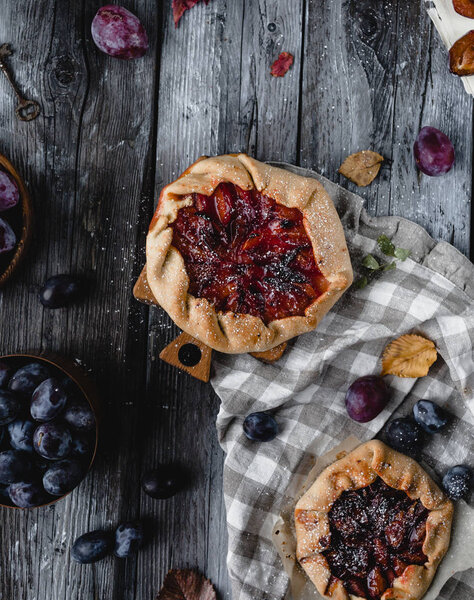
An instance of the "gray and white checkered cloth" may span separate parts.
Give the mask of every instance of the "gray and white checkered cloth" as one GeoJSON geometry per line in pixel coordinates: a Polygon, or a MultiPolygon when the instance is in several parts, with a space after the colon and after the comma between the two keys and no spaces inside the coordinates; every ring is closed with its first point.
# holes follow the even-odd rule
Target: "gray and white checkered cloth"
{"type": "MultiPolygon", "coordinates": [[[[418,225],[397,217],[370,218],[362,208],[362,199],[312,172],[284,165],[296,172],[318,178],[332,197],[345,228],[353,263],[356,268],[367,253],[378,254],[376,240],[381,233],[388,235],[396,246],[411,249],[411,257],[361,290],[349,290],[322,322],[316,331],[301,336],[292,342],[282,358],[275,365],[266,365],[248,355],[217,355],[214,361],[215,373],[211,381],[222,402],[217,424],[221,444],[227,455],[224,470],[224,490],[229,538],[228,566],[233,586],[233,600],[282,600],[288,592],[288,580],[272,541],[272,529],[281,505],[288,502],[285,492],[292,478],[307,475],[303,470],[309,445],[321,455],[352,434],[364,441],[383,433],[384,424],[393,417],[409,414],[414,403],[421,398],[433,399],[455,416],[447,432],[430,436],[424,446],[423,459],[439,477],[451,465],[473,462],[474,384],[474,265],[453,247],[443,242],[437,243],[418,225]],[[348,417],[344,403],[346,389],[357,377],[380,372],[382,351],[389,341],[406,332],[418,332],[434,341],[441,357],[431,369],[427,377],[416,379],[387,378],[392,394],[389,404],[377,418],[366,424],[359,424],[348,417]],[[242,429],[243,418],[253,411],[272,411],[280,426],[280,433],[273,442],[259,444],[247,440],[242,429]]],[[[473,600],[474,595],[474,571],[470,570],[455,575],[444,587],[439,599],[473,600]]]]}

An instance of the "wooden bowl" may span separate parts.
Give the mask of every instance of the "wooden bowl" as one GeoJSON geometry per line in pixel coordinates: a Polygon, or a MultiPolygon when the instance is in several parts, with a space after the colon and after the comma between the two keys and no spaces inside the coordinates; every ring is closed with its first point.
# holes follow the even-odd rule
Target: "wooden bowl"
{"type": "Polygon", "coordinates": [[[0,213],[0,216],[5,217],[13,229],[17,237],[17,245],[13,253],[9,253],[5,256],[0,256],[0,287],[3,286],[12,275],[21,262],[31,239],[32,223],[33,218],[31,200],[25,184],[16,170],[9,160],[4,156],[0,154],[0,169],[3,170],[13,177],[18,187],[20,195],[20,201],[17,206],[10,209],[4,213],[0,213]]]}
{"type": "MultiPolygon", "coordinates": [[[[11,364],[17,369],[31,362],[45,363],[50,370],[53,376],[68,377],[76,386],[80,393],[80,397],[85,400],[90,406],[94,414],[96,426],[95,431],[95,441],[89,464],[84,471],[84,475],[77,487],[82,483],[92,466],[96,456],[99,437],[100,404],[98,392],[96,386],[82,368],[71,360],[52,353],[44,353],[38,354],[29,352],[24,354],[13,354],[0,356],[0,361],[11,364]]],[[[31,508],[23,508],[0,502],[0,507],[11,508],[21,510],[30,510],[50,505],[62,499],[71,493],[75,488],[62,496],[59,496],[48,502],[31,508]]]]}

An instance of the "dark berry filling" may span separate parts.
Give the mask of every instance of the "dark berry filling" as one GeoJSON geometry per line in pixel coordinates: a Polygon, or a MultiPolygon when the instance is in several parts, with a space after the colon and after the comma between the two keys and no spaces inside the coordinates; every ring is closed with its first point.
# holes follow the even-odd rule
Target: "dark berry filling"
{"type": "Polygon", "coordinates": [[[334,585],[335,580],[340,579],[348,593],[373,600],[379,600],[385,590],[391,586],[395,578],[400,576],[408,565],[422,565],[428,560],[422,549],[426,534],[426,523],[428,511],[419,500],[412,501],[405,492],[393,489],[385,484],[379,477],[372,485],[358,490],[344,492],[333,505],[329,513],[330,531],[330,546],[323,553],[328,562],[332,575],[327,588],[334,585]]]}
{"type": "Polygon", "coordinates": [[[182,254],[190,281],[189,293],[196,297],[203,297],[210,301],[217,311],[249,314],[262,318],[266,324],[273,320],[293,316],[304,316],[306,308],[328,289],[328,283],[316,265],[312,246],[304,226],[302,213],[297,208],[288,208],[255,190],[245,191],[230,183],[221,183],[211,196],[193,193],[193,205],[180,210],[173,225],[173,244],[182,254]]]}

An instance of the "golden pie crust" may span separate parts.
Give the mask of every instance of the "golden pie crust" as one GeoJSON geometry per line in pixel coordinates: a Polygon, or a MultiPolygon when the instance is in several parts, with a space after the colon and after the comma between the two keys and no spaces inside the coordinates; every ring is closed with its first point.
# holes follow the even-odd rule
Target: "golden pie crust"
{"type": "Polygon", "coordinates": [[[390,487],[405,491],[411,500],[419,500],[429,512],[426,523],[426,537],[422,548],[427,560],[424,565],[409,565],[404,571],[381,596],[381,600],[420,600],[426,592],[449,545],[453,511],[453,504],[444,494],[416,461],[393,450],[380,441],[373,440],[363,444],[347,455],[325,469],[298,502],[295,511],[295,519],[297,546],[297,559],[322,596],[336,600],[353,600],[359,597],[348,593],[339,579],[329,593],[327,589],[331,574],[328,563],[322,552],[320,540],[330,534],[328,514],[332,505],[344,491],[363,488],[371,484],[379,477],[390,487]]]}
{"type": "Polygon", "coordinates": [[[165,187],[161,193],[156,211],[151,223],[146,244],[146,276],[152,292],[158,302],[181,329],[216,350],[227,353],[264,352],[300,334],[313,330],[352,282],[353,277],[350,259],[341,223],[330,197],[317,180],[303,177],[258,161],[244,154],[201,158],[185,171],[177,180],[165,187]],[[192,204],[192,193],[198,193],[211,196],[219,184],[227,181],[245,190],[256,189],[285,206],[299,209],[303,213],[306,232],[311,241],[317,265],[329,284],[328,289],[305,309],[305,316],[295,316],[274,320],[266,325],[260,317],[230,312],[217,312],[207,299],[194,297],[188,293],[189,281],[182,255],[172,244],[173,231],[170,226],[176,219],[180,209],[192,204]]]}

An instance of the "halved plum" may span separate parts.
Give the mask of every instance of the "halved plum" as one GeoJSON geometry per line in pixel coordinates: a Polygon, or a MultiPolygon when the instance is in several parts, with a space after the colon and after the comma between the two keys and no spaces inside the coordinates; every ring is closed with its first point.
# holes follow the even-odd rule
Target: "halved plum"
{"type": "Polygon", "coordinates": [[[254,189],[244,190],[230,183],[221,183],[210,197],[193,193],[193,204],[180,210],[173,225],[173,246],[178,249],[183,257],[190,281],[189,293],[197,297],[205,297],[218,311],[248,314],[262,318],[265,323],[281,318],[304,315],[307,307],[327,289],[328,283],[316,264],[311,242],[306,232],[302,213],[297,209],[284,206],[254,189]]]}
{"type": "Polygon", "coordinates": [[[463,16],[474,19],[474,0],[453,0],[453,5],[456,12],[463,16]]]}
{"type": "MultiPolygon", "coordinates": [[[[468,76],[474,74],[474,30],[472,30],[455,42],[449,51],[450,59],[450,68],[451,72],[459,76],[468,76]]],[[[471,3],[474,7],[474,3],[471,3]]]]}

